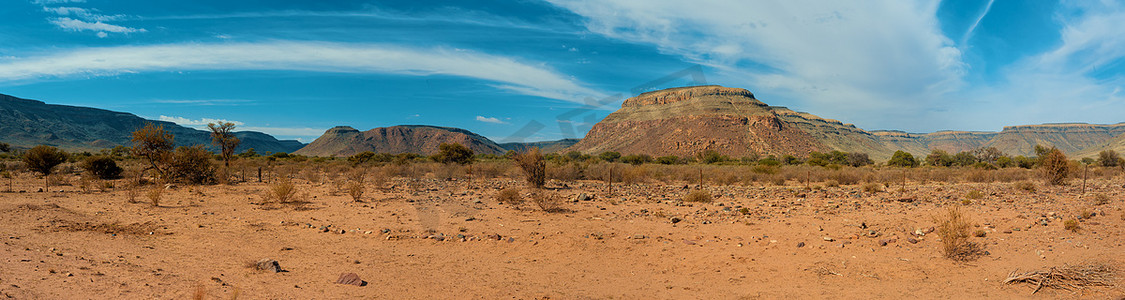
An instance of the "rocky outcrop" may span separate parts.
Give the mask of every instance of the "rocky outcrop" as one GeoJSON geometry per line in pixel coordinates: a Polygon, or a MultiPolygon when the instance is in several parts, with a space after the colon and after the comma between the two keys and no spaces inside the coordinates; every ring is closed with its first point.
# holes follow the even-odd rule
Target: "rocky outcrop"
{"type": "Polygon", "coordinates": [[[316,156],[348,156],[367,151],[379,153],[414,153],[426,155],[436,153],[440,144],[445,143],[456,143],[466,146],[478,154],[502,154],[507,151],[489,139],[466,130],[457,128],[417,125],[404,125],[400,126],[382,127],[362,132],[350,127],[344,126],[335,127],[328,130],[321,137],[294,153],[303,155],[316,156]]]}
{"type": "Polygon", "coordinates": [[[667,155],[690,156],[708,150],[713,150],[736,157],[752,153],[763,154],[793,154],[804,155],[811,151],[824,150],[824,146],[805,132],[783,119],[767,105],[759,101],[748,90],[713,86],[699,86],[650,92],[625,100],[621,109],[611,114],[594,126],[584,139],[568,149],[593,154],[609,151],[631,154],[667,155]]]}
{"type": "Polygon", "coordinates": [[[1054,146],[1069,154],[1090,156],[1103,149],[1125,149],[1125,123],[1108,125],[1085,124],[1077,123],[1010,126],[998,132],[962,131],[941,131],[930,133],[910,133],[899,131],[866,131],[853,125],[782,107],[769,106],[757,99],[748,90],[716,86],[698,86],[669,89],[645,93],[624,101],[621,108],[594,126],[584,139],[568,149],[589,153],[612,151],[630,154],[669,155],[693,155],[705,150],[716,150],[723,154],[738,157],[749,153],[805,155],[810,151],[837,151],[868,153],[875,160],[886,160],[898,149],[923,156],[936,148],[953,153],[984,147],[994,147],[1011,155],[1033,155],[1034,145],[1054,146]]]}

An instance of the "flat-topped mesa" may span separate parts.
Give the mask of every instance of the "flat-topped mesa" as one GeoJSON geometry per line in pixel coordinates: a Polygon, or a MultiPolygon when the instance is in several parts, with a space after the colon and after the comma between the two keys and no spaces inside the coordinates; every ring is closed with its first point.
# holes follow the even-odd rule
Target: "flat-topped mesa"
{"type": "Polygon", "coordinates": [[[737,88],[730,88],[714,85],[708,85],[706,86],[698,86],[674,88],[643,93],[637,96],[627,99],[623,102],[622,107],[630,107],[660,104],[665,104],[677,102],[705,96],[732,96],[745,97],[756,100],[751,92],[745,89],[737,88]]]}

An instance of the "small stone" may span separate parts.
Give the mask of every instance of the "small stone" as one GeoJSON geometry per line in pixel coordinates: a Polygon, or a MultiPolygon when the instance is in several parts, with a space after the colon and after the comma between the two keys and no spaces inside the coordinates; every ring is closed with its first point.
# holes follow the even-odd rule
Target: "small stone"
{"type": "Polygon", "coordinates": [[[906,239],[908,240],[907,241],[911,243],[911,244],[915,244],[919,242],[919,240],[911,237],[910,237],[906,239]]]}
{"type": "Polygon", "coordinates": [[[636,234],[632,236],[632,239],[644,239],[645,237],[645,236],[640,234],[636,234]]]}
{"type": "Polygon", "coordinates": [[[801,248],[805,246],[806,244],[803,242],[798,242],[796,246],[797,248],[801,248]]]}
{"type": "Polygon", "coordinates": [[[353,273],[342,273],[336,282],[338,284],[342,284],[360,286],[366,286],[368,282],[361,280],[357,274],[353,273]]]}
{"type": "Polygon", "coordinates": [[[823,240],[826,241],[830,242],[835,241],[835,239],[830,237],[823,237],[823,240]]]}
{"type": "Polygon", "coordinates": [[[678,223],[682,221],[682,219],[677,217],[673,217],[669,219],[672,224],[674,224],[678,223]]]}
{"type": "Polygon", "coordinates": [[[489,240],[490,239],[496,240],[498,241],[502,239],[502,237],[498,234],[494,234],[496,233],[488,235],[489,240]]]}
{"type": "Polygon", "coordinates": [[[1009,229],[1005,229],[1007,230],[1003,230],[1002,233],[1009,234],[1011,234],[1013,231],[1009,229]]]}
{"type": "Polygon", "coordinates": [[[255,267],[260,270],[277,273],[283,271],[283,270],[280,266],[278,261],[266,258],[258,261],[255,263],[255,267]]]}

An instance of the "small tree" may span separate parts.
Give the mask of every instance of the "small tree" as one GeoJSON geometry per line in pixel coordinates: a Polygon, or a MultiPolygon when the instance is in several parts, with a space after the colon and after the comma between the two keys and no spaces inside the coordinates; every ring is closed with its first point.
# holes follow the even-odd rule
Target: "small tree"
{"type": "Polygon", "coordinates": [[[1113,150],[1106,150],[1100,152],[1098,161],[1102,166],[1109,167],[1115,167],[1121,164],[1121,157],[1113,150]]]}
{"type": "Polygon", "coordinates": [[[618,160],[621,156],[622,155],[618,152],[608,151],[610,152],[604,152],[599,155],[599,158],[607,162],[614,162],[618,160]]]}
{"type": "Polygon", "coordinates": [[[49,191],[49,181],[48,177],[53,173],[53,169],[58,165],[66,161],[68,157],[67,153],[55,147],[40,145],[31,149],[25,154],[23,159],[26,165],[31,169],[44,175],[45,183],[45,187],[44,191],[49,191]]]}
{"type": "Polygon", "coordinates": [[[179,147],[172,155],[169,163],[168,172],[169,178],[185,183],[198,184],[210,183],[215,176],[215,167],[211,162],[212,154],[200,145],[191,147],[179,147]]]}
{"type": "Polygon", "coordinates": [[[1047,182],[1052,185],[1059,185],[1064,184],[1070,170],[1070,165],[1066,155],[1056,148],[1050,148],[1040,159],[1040,167],[1047,182]]]}
{"type": "Polygon", "coordinates": [[[83,163],[79,166],[91,174],[101,179],[117,179],[123,171],[112,158],[105,156],[92,156],[83,161],[83,163]]]}
{"type": "Polygon", "coordinates": [[[228,168],[230,167],[230,161],[233,157],[235,149],[242,142],[233,133],[235,126],[235,124],[228,122],[219,122],[218,124],[214,123],[209,123],[208,126],[211,132],[212,142],[213,145],[220,147],[221,151],[220,154],[224,161],[224,166],[228,168]]]}
{"type": "Polygon", "coordinates": [[[545,185],[546,177],[546,162],[543,155],[538,147],[533,147],[530,150],[516,154],[513,158],[515,162],[527,176],[527,181],[536,188],[541,188],[545,185]]]}
{"type": "Polygon", "coordinates": [[[158,126],[148,122],[144,127],[137,130],[132,133],[132,140],[133,144],[132,151],[132,155],[144,158],[151,165],[145,169],[155,169],[162,177],[166,175],[167,164],[171,161],[171,157],[174,146],[174,135],[165,132],[162,125],[158,126]]]}
{"type": "Polygon", "coordinates": [[[472,163],[474,152],[470,149],[458,143],[443,143],[439,145],[439,152],[431,158],[434,160],[446,164],[450,164],[455,163],[463,165],[472,163]]]}
{"type": "Polygon", "coordinates": [[[892,156],[892,158],[888,161],[887,165],[893,166],[908,167],[913,167],[918,166],[918,162],[914,159],[913,155],[907,152],[899,150],[895,152],[892,156]]]}

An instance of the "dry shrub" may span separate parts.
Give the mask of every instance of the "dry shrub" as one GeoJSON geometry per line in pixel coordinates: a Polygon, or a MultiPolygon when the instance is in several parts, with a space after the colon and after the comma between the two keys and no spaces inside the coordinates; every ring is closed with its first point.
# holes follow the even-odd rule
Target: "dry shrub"
{"type": "Polygon", "coordinates": [[[1073,219],[1069,220],[1066,220],[1063,225],[1064,225],[1064,229],[1074,232],[1078,232],[1082,229],[1081,228],[1078,221],[1073,219]]]}
{"type": "Polygon", "coordinates": [[[1006,168],[992,171],[994,181],[999,182],[1004,182],[1006,183],[1011,182],[1022,181],[1030,179],[1033,171],[1031,170],[1020,168],[1006,168]]]}
{"type": "Polygon", "coordinates": [[[518,189],[514,188],[504,188],[498,192],[496,196],[496,200],[501,203],[509,204],[515,206],[521,206],[524,201],[518,189]]]}
{"type": "Polygon", "coordinates": [[[851,185],[858,184],[862,180],[863,176],[860,171],[854,168],[848,168],[836,171],[835,171],[828,175],[828,178],[836,182],[840,185],[851,185]]]}
{"type": "Polygon", "coordinates": [[[164,192],[163,188],[159,186],[154,186],[146,195],[149,200],[153,206],[160,206],[160,201],[164,192]]]}
{"type": "Polygon", "coordinates": [[[1082,219],[1089,219],[1093,217],[1094,215],[1095,214],[1091,211],[1087,209],[1083,209],[1079,214],[1079,218],[1082,219]]]}
{"type": "Polygon", "coordinates": [[[824,182],[825,186],[826,187],[833,188],[841,186],[839,182],[835,180],[830,179],[824,182]]]}
{"type": "Polygon", "coordinates": [[[525,152],[517,153],[513,158],[517,166],[523,171],[526,176],[526,180],[535,188],[542,188],[546,182],[546,163],[542,154],[539,148],[533,148],[525,152]]]}
{"type": "Polygon", "coordinates": [[[1053,148],[1045,155],[1040,160],[1040,167],[1043,175],[1047,183],[1053,185],[1063,185],[1072,170],[1070,163],[1066,156],[1058,149],[1053,148]]]}
{"type": "Polygon", "coordinates": [[[1037,286],[1032,294],[1037,292],[1044,287],[1055,289],[1070,290],[1079,289],[1091,286],[1113,286],[1117,280],[1116,276],[1116,269],[1110,266],[1103,264],[1088,264],[1073,266],[1069,265],[1059,268],[1053,267],[1046,271],[1034,271],[1021,273],[1017,270],[1010,273],[1004,284],[1027,283],[1037,286]]]}
{"type": "Polygon", "coordinates": [[[882,186],[878,184],[873,182],[871,182],[864,184],[863,187],[864,192],[868,193],[872,193],[872,194],[880,192],[884,189],[883,188],[882,186]]]}
{"type": "Polygon", "coordinates": [[[984,195],[981,191],[977,190],[972,190],[966,194],[966,198],[975,200],[980,199],[984,197],[984,195]]]}
{"type": "Polygon", "coordinates": [[[565,210],[562,207],[564,200],[561,196],[553,193],[541,190],[531,195],[532,202],[538,206],[542,210],[546,212],[561,212],[565,210]]]}
{"type": "Polygon", "coordinates": [[[303,178],[312,184],[319,184],[321,181],[321,171],[319,167],[317,168],[311,168],[302,170],[301,174],[303,178]]]}
{"type": "Polygon", "coordinates": [[[87,176],[84,175],[79,177],[78,182],[78,187],[83,193],[87,193],[92,189],[94,184],[91,179],[87,176]]]}
{"type": "Polygon", "coordinates": [[[1022,181],[1012,184],[1015,189],[1023,190],[1030,193],[1035,193],[1036,191],[1036,185],[1033,183],[1029,181],[1022,181]]]}
{"type": "Polygon", "coordinates": [[[980,229],[973,231],[973,236],[976,237],[985,237],[987,234],[988,233],[984,230],[980,229]]]}
{"type": "Polygon", "coordinates": [[[439,179],[446,180],[456,179],[461,178],[466,174],[466,167],[458,164],[441,164],[434,167],[433,172],[434,176],[439,179]]]}
{"type": "Polygon", "coordinates": [[[648,178],[650,173],[648,167],[644,165],[640,165],[618,164],[618,167],[614,168],[614,182],[620,182],[624,184],[632,184],[644,182],[646,178],[648,178]]]}
{"type": "Polygon", "coordinates": [[[966,181],[972,182],[983,183],[990,183],[994,181],[992,175],[992,171],[983,169],[970,169],[965,176],[966,181]]]}
{"type": "Polygon", "coordinates": [[[125,195],[129,203],[137,203],[136,199],[139,195],[140,194],[140,190],[139,186],[134,185],[130,185],[125,191],[125,195]]]}
{"type": "Polygon", "coordinates": [[[291,203],[297,201],[297,189],[295,184],[289,179],[282,179],[276,181],[268,186],[263,198],[265,202],[291,203]]]}
{"type": "Polygon", "coordinates": [[[1104,205],[1109,203],[1109,197],[1104,194],[1100,193],[1094,195],[1093,200],[1094,205],[1104,205]]]}
{"type": "Polygon", "coordinates": [[[70,186],[71,184],[67,176],[62,173],[55,173],[57,174],[48,175],[46,180],[48,181],[50,186],[70,186]]]}
{"type": "Polygon", "coordinates": [[[367,176],[367,180],[374,188],[382,190],[385,189],[386,183],[388,182],[390,175],[387,175],[389,171],[385,168],[377,168],[371,171],[367,176]]]}
{"type": "Polygon", "coordinates": [[[352,197],[353,201],[359,202],[362,198],[365,191],[365,185],[359,182],[350,182],[347,187],[348,195],[352,197]]]}
{"type": "Polygon", "coordinates": [[[584,168],[581,164],[574,162],[573,163],[559,164],[551,168],[547,168],[547,178],[562,181],[574,181],[582,179],[584,168]]]}
{"type": "Polygon", "coordinates": [[[702,190],[694,190],[684,196],[683,201],[686,202],[691,202],[710,203],[712,200],[712,196],[709,192],[702,190]]]}
{"type": "Polygon", "coordinates": [[[976,258],[979,254],[981,249],[979,244],[969,241],[970,233],[972,226],[970,222],[957,207],[950,207],[944,215],[935,216],[935,222],[938,224],[936,232],[942,240],[942,248],[944,256],[954,260],[963,261],[970,260],[976,258]]]}

